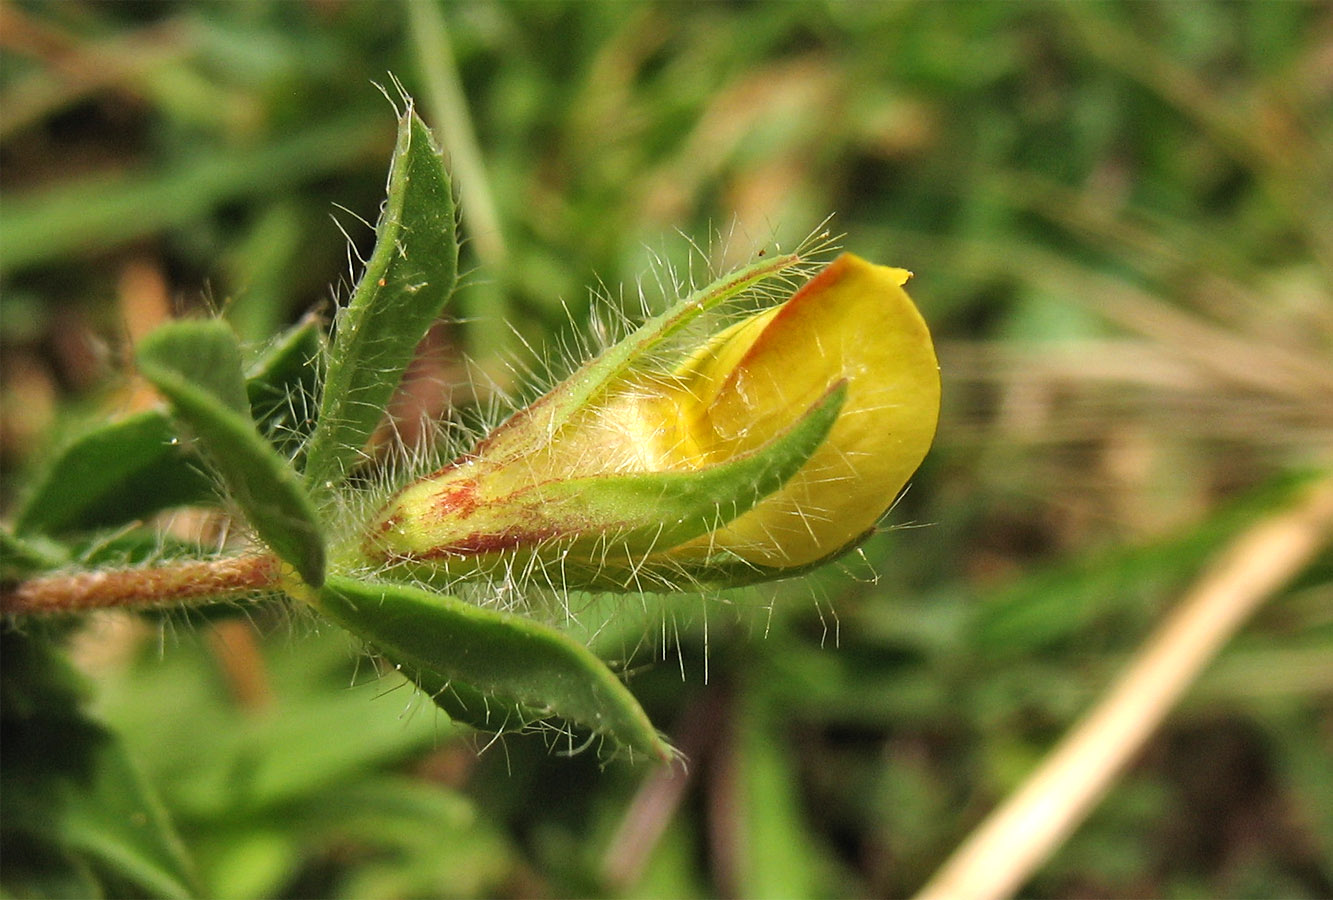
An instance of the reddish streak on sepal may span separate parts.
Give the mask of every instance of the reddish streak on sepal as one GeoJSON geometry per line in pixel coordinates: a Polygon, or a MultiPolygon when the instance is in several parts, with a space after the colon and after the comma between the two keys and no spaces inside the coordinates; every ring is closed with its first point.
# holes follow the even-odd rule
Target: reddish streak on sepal
{"type": "Polygon", "coordinates": [[[470,517],[478,508],[480,501],[477,495],[478,485],[476,479],[470,479],[445,487],[432,502],[432,510],[442,519],[455,516],[462,518],[470,517]]]}

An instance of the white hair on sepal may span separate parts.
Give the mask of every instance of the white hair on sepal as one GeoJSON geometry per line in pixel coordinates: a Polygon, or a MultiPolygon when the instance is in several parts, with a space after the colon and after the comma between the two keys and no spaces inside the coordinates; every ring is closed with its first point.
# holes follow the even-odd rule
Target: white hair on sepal
{"type": "MultiPolygon", "coordinates": [[[[626,309],[637,304],[638,319],[649,317],[722,275],[718,262],[740,238],[735,225],[726,233],[711,234],[706,247],[686,237],[684,255],[645,247],[652,263],[631,292],[613,291],[600,281],[592,288],[585,323],[537,349],[515,328],[521,350],[506,361],[526,397],[554,386],[597,354],[621,341],[640,323],[626,309]]],[[[363,576],[391,575],[434,591],[447,591],[479,606],[522,614],[599,636],[625,607],[626,594],[608,594],[612,603],[598,603],[570,589],[566,568],[573,559],[568,542],[551,539],[537,547],[503,553],[462,577],[426,577],[386,563],[353,566],[363,576]]],[[[473,401],[418,432],[431,438],[411,444],[395,439],[374,466],[367,467],[357,483],[338,493],[339,519],[352,525],[337,530],[335,557],[346,563],[358,559],[363,532],[356,524],[370,521],[400,488],[468,452],[521,407],[520,402],[493,382],[485,369],[465,357],[468,384],[491,383],[470,391],[473,401]]],[[[654,382],[670,383],[670,373],[711,333],[784,300],[825,262],[819,258],[834,249],[836,240],[823,222],[797,248],[802,259],[727,302],[682,333],[656,347],[635,365],[643,380],[631,382],[626,390],[647,392],[654,382]]],[[[633,602],[640,616],[662,609],[659,595],[701,590],[692,570],[648,553],[629,554],[620,534],[600,535],[592,553],[580,552],[580,565],[623,570],[623,588],[639,595],[633,602]]],[[[674,610],[670,629],[662,612],[662,628],[646,628],[637,639],[629,659],[659,633],[658,650],[664,656],[671,651],[665,636],[681,637],[681,611],[674,610]]],[[[292,398],[292,417],[308,409],[312,400],[292,398]]],[[[713,592],[699,607],[726,605],[724,596],[713,592]]],[[[773,240],[770,247],[755,251],[754,258],[782,251],[773,240]]],[[[802,510],[801,519],[820,516],[819,510],[802,510]]]]}

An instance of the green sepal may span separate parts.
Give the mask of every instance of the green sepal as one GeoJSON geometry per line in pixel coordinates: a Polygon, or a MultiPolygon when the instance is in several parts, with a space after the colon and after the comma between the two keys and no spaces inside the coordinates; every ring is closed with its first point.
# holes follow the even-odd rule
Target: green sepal
{"type": "Polygon", "coordinates": [[[681,562],[676,577],[697,588],[726,589],[804,576],[823,568],[861,546],[880,529],[872,527],[824,556],[800,566],[788,567],[768,566],[751,562],[730,551],[718,551],[697,562],[681,562]]]}
{"type": "Polygon", "coordinates": [[[341,311],[336,322],[318,420],[306,453],[306,482],[320,497],[343,481],[361,456],[419,343],[453,292],[457,271],[457,240],[451,182],[427,128],[410,106],[400,117],[397,143],[391,164],[386,204],[376,228],[376,246],[346,308],[341,311]]]}
{"type": "Polygon", "coordinates": [[[138,351],[139,370],[170,400],[175,415],[199,439],[230,493],[261,540],[281,558],[292,565],[307,583],[317,587],[324,580],[325,548],[314,505],[288,461],[277,454],[256,429],[251,416],[237,337],[227,324],[220,321],[183,321],[166,324],[145,338],[138,351]]]}
{"type": "Polygon", "coordinates": [[[577,550],[590,542],[608,550],[636,554],[665,550],[722,527],[786,484],[824,442],[845,403],[846,382],[839,382],[793,425],[755,451],[703,469],[622,476],[607,476],[551,482],[535,488],[531,513],[547,518],[553,526],[580,517],[604,529],[598,537],[581,540],[573,546],[577,550]]]}
{"type": "MultiPolygon", "coordinates": [[[[689,561],[657,559],[653,556],[726,525],[785,484],[824,442],[845,403],[846,383],[841,381],[784,432],[752,452],[703,469],[626,475],[607,475],[542,483],[466,516],[466,533],[447,535],[429,530],[433,514],[407,515],[401,506],[385,511],[383,521],[399,524],[380,531],[369,547],[386,553],[390,561],[425,581],[454,578],[490,564],[494,556],[468,551],[482,541],[501,551],[516,549],[536,552],[547,543],[553,567],[568,588],[620,591],[677,586],[689,561]],[[450,536],[462,541],[451,546],[450,536]]],[[[735,575],[737,584],[757,579],[729,562],[724,575],[735,575]]]]}
{"type": "Polygon", "coordinates": [[[506,726],[506,710],[521,718],[539,712],[543,717],[565,719],[608,737],[622,747],[660,761],[669,761],[671,752],[625,685],[587,648],[550,627],[513,614],[481,608],[452,597],[409,586],[331,576],[313,602],[319,611],[366,642],[396,664],[449,712],[454,699],[470,704],[485,698],[497,705],[488,717],[483,710],[461,711],[463,720],[493,729],[506,726]]]}
{"type": "Polygon", "coordinates": [[[666,342],[704,314],[719,307],[767,279],[773,278],[799,265],[803,259],[795,253],[760,259],[734,272],[729,273],[678,301],[662,313],[648,320],[627,337],[587,363],[562,383],[559,388],[543,396],[498,429],[487,440],[487,456],[495,460],[511,459],[539,451],[560,429],[666,342]],[[538,428],[521,427],[519,416],[528,421],[540,423],[538,428]]]}

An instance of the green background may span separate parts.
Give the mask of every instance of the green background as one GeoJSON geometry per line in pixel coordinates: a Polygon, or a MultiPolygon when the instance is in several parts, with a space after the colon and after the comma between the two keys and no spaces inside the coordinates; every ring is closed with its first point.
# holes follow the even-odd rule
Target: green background
{"type": "MultiPolygon", "coordinates": [[[[665,266],[733,265],[762,245],[795,246],[829,215],[847,250],[916,272],[910,288],[937,337],[946,397],[936,448],[863,555],[809,579],[716,597],[610,601],[598,650],[630,665],[632,689],[692,763],[678,794],[591,749],[570,759],[562,735],[462,735],[391,673],[379,676],[334,629],[276,607],[217,622],[179,612],[160,620],[97,618],[72,638],[70,657],[96,684],[90,703],[165,802],[209,896],[903,896],[912,893],[1089,705],[1224,541],[1288,496],[1293,475],[1327,463],[1333,426],[1333,13],[1318,3],[449,3],[433,9],[446,31],[402,3],[252,1],[220,3],[11,3],[0,10],[0,319],[5,503],[62,428],[147,402],[125,370],[130,336],[167,313],[220,308],[254,346],[311,310],[327,315],[370,249],[394,135],[393,78],[415,97],[448,151],[462,203],[462,288],[419,359],[415,391],[395,408],[406,422],[526,386],[524,371],[588,333],[590,287],[635,312],[665,266]]],[[[1081,829],[1022,890],[1028,896],[1315,897],[1333,893],[1333,564],[1325,554],[1245,627],[1081,829]]]]}

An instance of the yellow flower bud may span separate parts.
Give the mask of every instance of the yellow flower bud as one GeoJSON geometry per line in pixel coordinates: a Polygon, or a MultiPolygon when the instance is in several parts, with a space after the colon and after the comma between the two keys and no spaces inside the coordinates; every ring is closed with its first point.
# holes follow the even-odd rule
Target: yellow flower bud
{"type": "Polygon", "coordinates": [[[903,269],[874,265],[852,254],[843,254],[785,303],[734,328],[713,352],[697,356],[685,370],[691,403],[682,407],[701,452],[712,461],[743,453],[761,444],[838,379],[848,382],[847,401],[825,442],[789,482],[738,519],[694,543],[706,551],[727,550],[756,565],[786,568],[808,565],[837,552],[872,528],[922,461],[934,437],[940,400],[939,369],[927,327],[903,287],[912,274],[903,269]]]}
{"type": "Polygon", "coordinates": [[[868,534],[922,460],[933,438],[939,406],[939,374],[928,330],[902,286],[911,274],[844,254],[779,305],[738,322],[705,339],[672,369],[653,361],[671,334],[750,286],[797,263],[795,256],[757,263],[669,309],[496,429],[472,453],[402,490],[378,517],[365,544],[373,559],[411,566],[424,577],[458,577],[502,565],[513,573],[544,567],[567,586],[608,589],[737,583],[789,575],[840,553],[868,534]]]}

